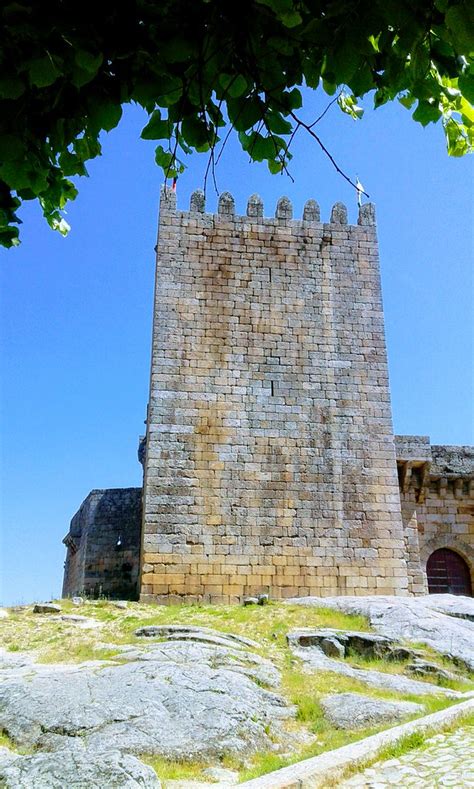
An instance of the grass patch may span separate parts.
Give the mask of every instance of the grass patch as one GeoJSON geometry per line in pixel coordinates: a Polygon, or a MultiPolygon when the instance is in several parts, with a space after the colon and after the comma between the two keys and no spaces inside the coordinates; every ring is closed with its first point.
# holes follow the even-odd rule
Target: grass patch
{"type": "Polygon", "coordinates": [[[161,757],[144,755],[140,755],[140,760],[153,768],[161,781],[174,780],[185,780],[206,781],[206,777],[203,774],[203,770],[210,765],[200,762],[171,761],[161,757]]]}
{"type": "Polygon", "coordinates": [[[10,738],[5,730],[0,730],[0,746],[8,749],[16,754],[23,755],[27,755],[32,753],[33,751],[25,747],[21,747],[17,746],[11,738],[10,738]]]}
{"type": "Polygon", "coordinates": [[[60,644],[56,646],[51,645],[46,649],[42,653],[37,661],[44,664],[49,663],[79,663],[92,660],[108,660],[113,658],[120,657],[120,651],[111,647],[102,648],[101,646],[85,642],[74,642],[66,644],[60,644]]]}

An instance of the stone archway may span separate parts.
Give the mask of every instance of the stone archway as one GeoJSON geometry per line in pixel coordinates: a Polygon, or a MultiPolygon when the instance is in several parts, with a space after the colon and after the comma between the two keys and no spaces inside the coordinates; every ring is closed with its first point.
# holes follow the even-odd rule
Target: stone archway
{"type": "Polygon", "coordinates": [[[426,566],[429,593],[433,594],[442,593],[448,593],[461,595],[472,596],[472,587],[469,567],[467,563],[460,554],[450,548],[442,547],[435,550],[428,558],[426,566]]]}

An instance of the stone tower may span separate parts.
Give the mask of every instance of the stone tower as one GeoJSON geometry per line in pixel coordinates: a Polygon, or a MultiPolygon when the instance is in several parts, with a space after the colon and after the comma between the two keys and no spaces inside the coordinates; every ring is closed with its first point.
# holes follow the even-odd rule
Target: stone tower
{"type": "Polygon", "coordinates": [[[246,217],[235,215],[233,197],[227,193],[220,196],[217,215],[206,214],[203,193],[194,193],[189,211],[177,211],[175,193],[166,190],[161,197],[157,258],[151,375],[145,458],[140,595],[142,600],[174,601],[178,599],[233,602],[249,594],[268,592],[275,598],[302,595],[406,593],[408,584],[392,425],[374,212],[372,204],[361,207],[358,226],[348,225],[346,208],[336,203],[329,223],[321,223],[317,203],[308,200],[301,220],[293,220],[290,201],[279,199],[274,218],[264,218],[262,201],[255,195],[249,198],[246,217]]]}

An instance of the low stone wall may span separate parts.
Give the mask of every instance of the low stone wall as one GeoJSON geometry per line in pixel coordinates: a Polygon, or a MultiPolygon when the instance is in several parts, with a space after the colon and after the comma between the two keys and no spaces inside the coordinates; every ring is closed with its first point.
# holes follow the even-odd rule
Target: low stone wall
{"type": "Polygon", "coordinates": [[[357,742],[303,761],[252,780],[239,784],[240,789],[324,789],[343,774],[344,770],[376,757],[385,747],[395,744],[408,735],[418,732],[437,732],[444,726],[474,711],[474,699],[470,699],[460,704],[378,733],[357,742]]]}

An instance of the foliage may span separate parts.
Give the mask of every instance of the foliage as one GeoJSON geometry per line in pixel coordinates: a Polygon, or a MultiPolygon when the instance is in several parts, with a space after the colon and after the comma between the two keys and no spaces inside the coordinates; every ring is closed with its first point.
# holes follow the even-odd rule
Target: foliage
{"type": "Polygon", "coordinates": [[[150,115],[141,137],[157,141],[155,160],[168,178],[184,171],[183,156],[193,151],[207,151],[213,168],[216,148],[233,129],[252,160],[266,161],[272,173],[284,171],[291,156],[291,140],[301,126],[328,152],[311,125],[303,122],[297,112],[302,104],[301,85],[327,92],[343,111],[357,119],[362,113],[357,100],[372,91],[376,107],[398,98],[420,124],[442,121],[450,154],[460,156],[472,148],[474,123],[474,11],[470,0],[245,0],[235,3],[216,0],[133,0],[90,2],[7,0],[1,7],[0,84],[0,243],[9,247],[19,242],[16,212],[23,200],[38,199],[49,225],[64,235],[69,229],[61,211],[78,193],[69,177],[87,174],[86,162],[100,154],[100,132],[112,130],[120,121],[124,103],[138,102],[150,115]]]}

